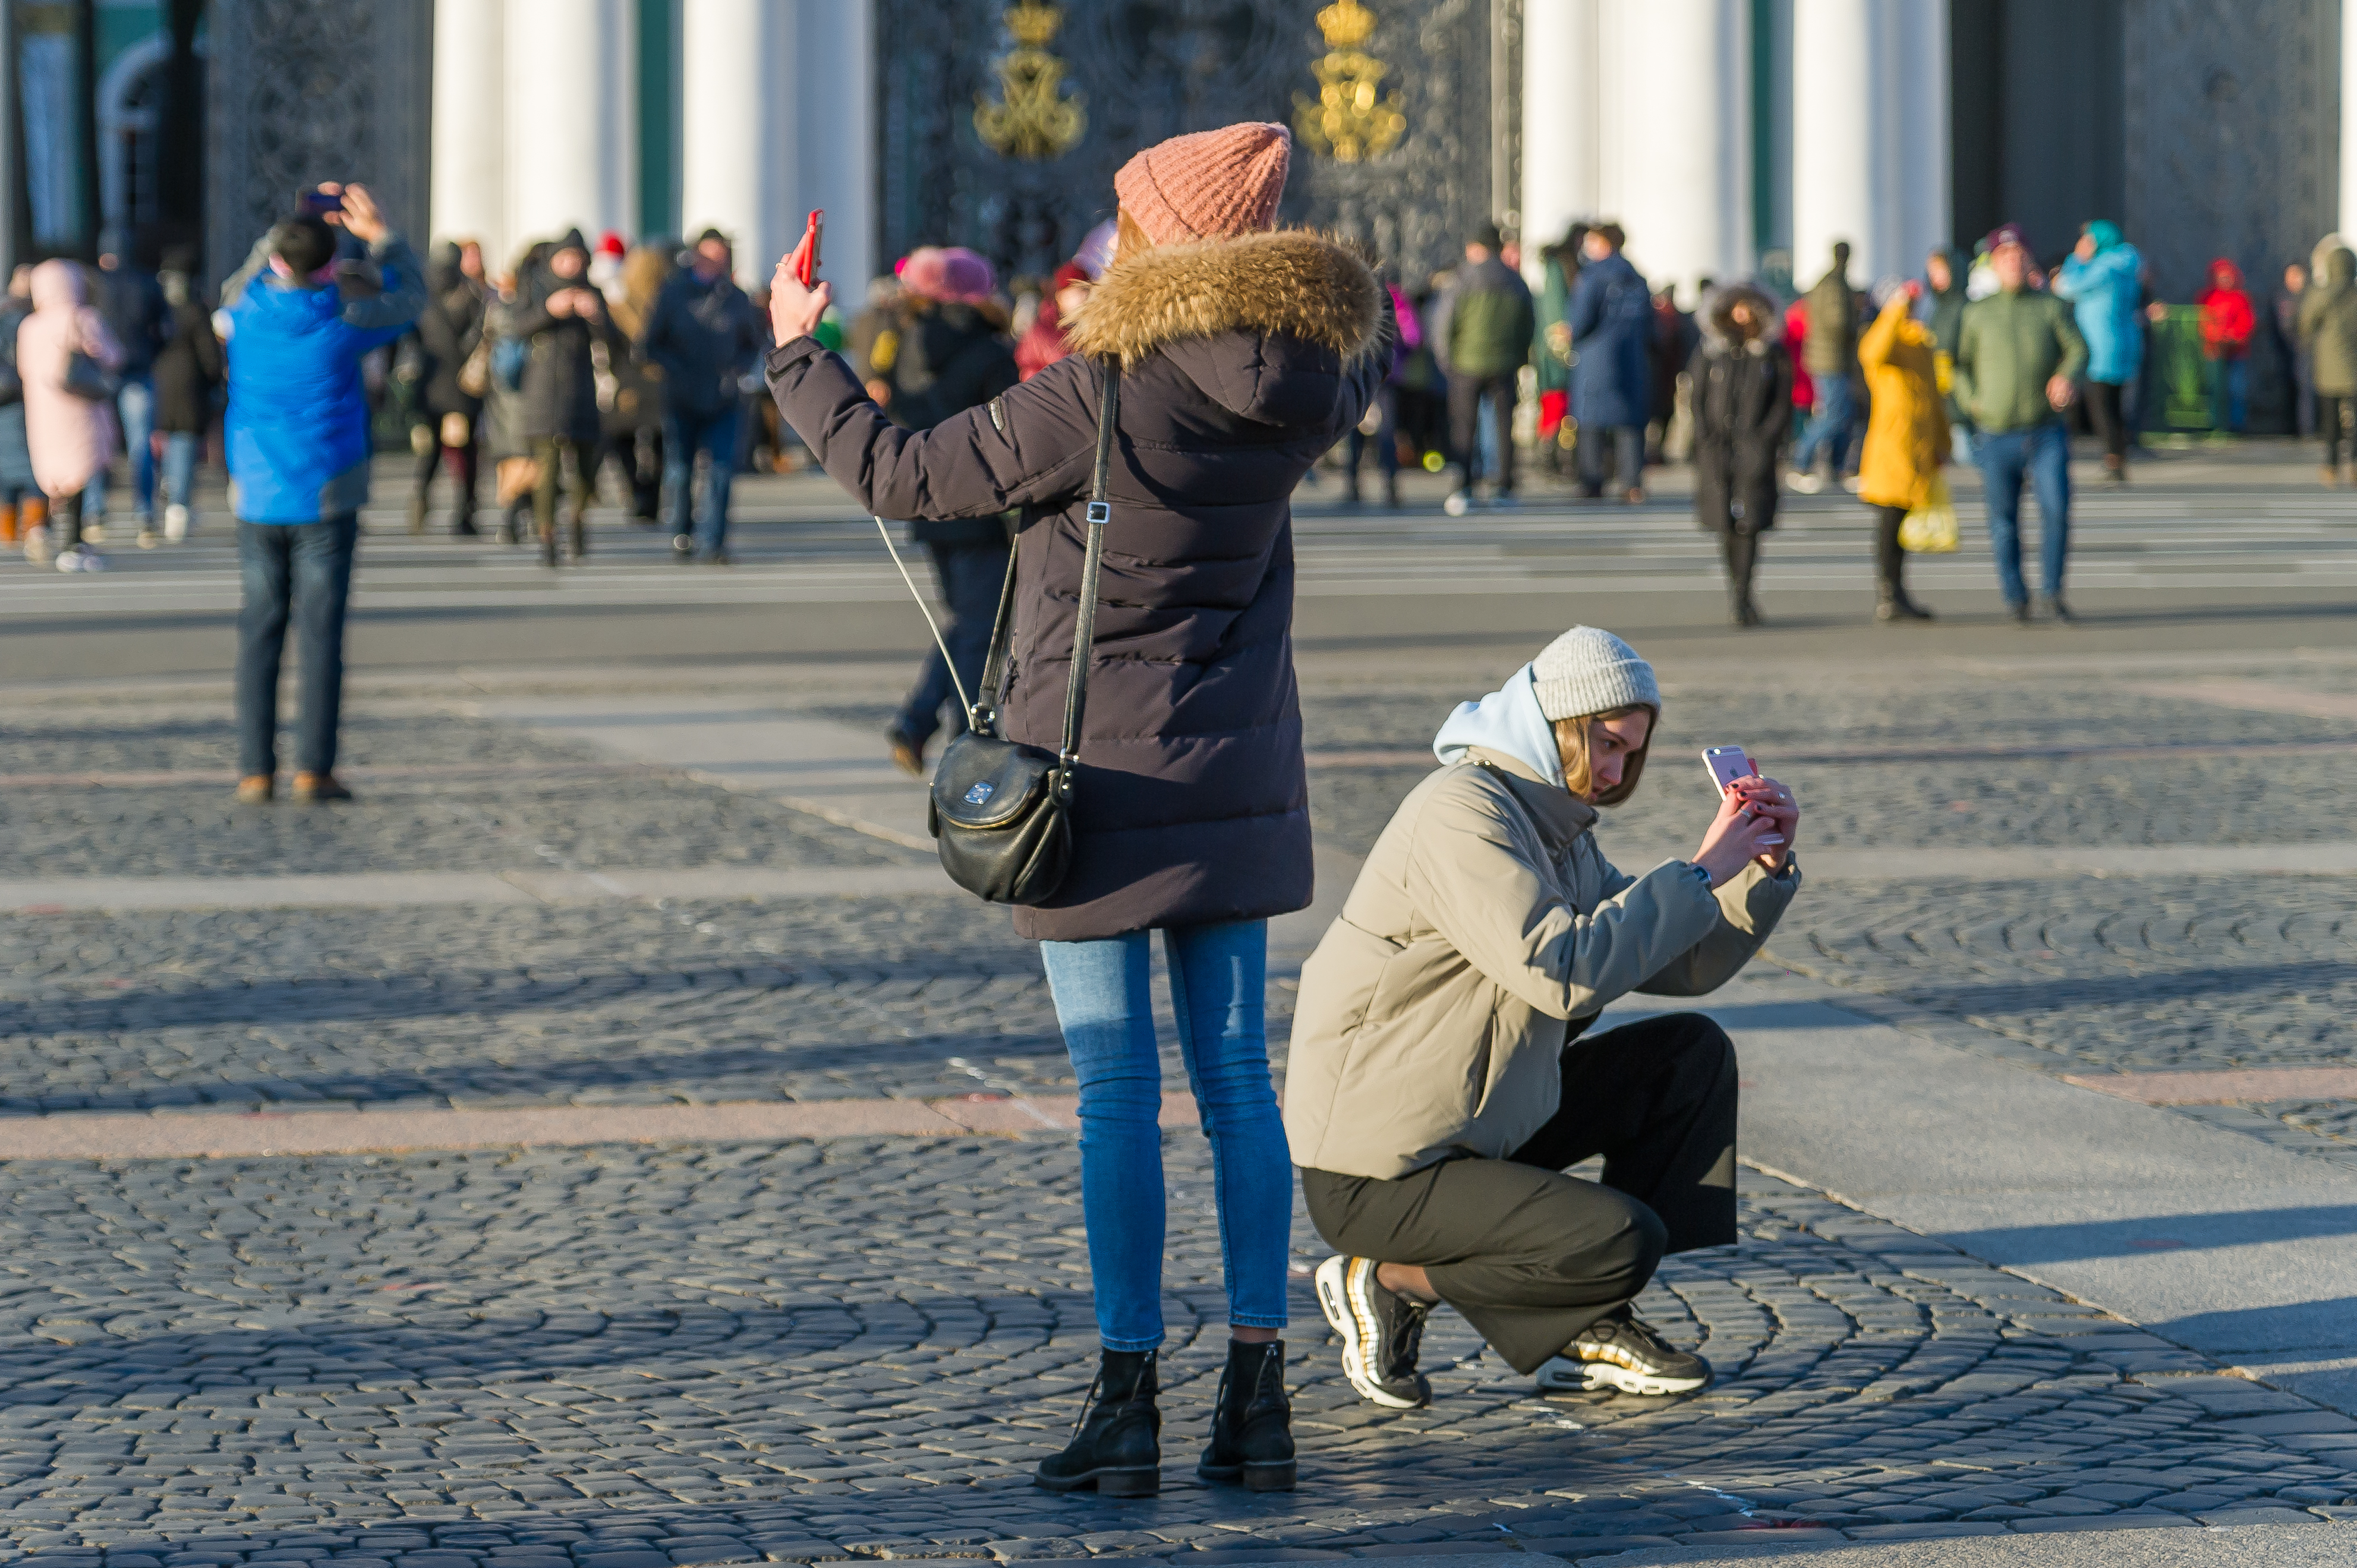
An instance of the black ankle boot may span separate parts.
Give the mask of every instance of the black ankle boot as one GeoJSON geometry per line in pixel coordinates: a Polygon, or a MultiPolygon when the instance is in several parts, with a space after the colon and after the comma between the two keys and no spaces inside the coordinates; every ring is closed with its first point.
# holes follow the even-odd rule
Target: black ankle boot
{"type": "Polygon", "coordinates": [[[1293,1490],[1297,1480],[1295,1447],[1289,1429],[1290,1407],[1283,1384],[1284,1351],[1282,1342],[1247,1344],[1232,1341],[1219,1389],[1208,1444],[1197,1469],[1206,1481],[1240,1482],[1251,1492],[1293,1490]]]}
{"type": "Polygon", "coordinates": [[[1070,1445],[1060,1454],[1041,1462],[1034,1475],[1038,1486],[1058,1492],[1093,1487],[1103,1497],[1142,1497],[1159,1493],[1159,1414],[1156,1401],[1158,1391],[1156,1353],[1105,1350],[1070,1445]]]}

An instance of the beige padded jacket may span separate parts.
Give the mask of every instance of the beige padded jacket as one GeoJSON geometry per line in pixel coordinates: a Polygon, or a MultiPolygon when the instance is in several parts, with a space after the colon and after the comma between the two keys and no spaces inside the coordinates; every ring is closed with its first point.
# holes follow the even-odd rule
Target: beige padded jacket
{"type": "Polygon", "coordinates": [[[1477,747],[1417,785],[1378,840],[1344,907],[1303,969],[1283,1112],[1292,1156],[1300,1166],[1389,1180],[1460,1155],[1502,1159],[1532,1137],[1559,1109],[1559,1056],[1568,1039],[1608,1004],[1629,992],[1698,996],[1734,976],[1764,941],[1801,884],[1797,864],[1772,876],[1754,865],[1714,893],[1690,863],[1672,861],[1633,879],[1606,862],[1591,832],[1596,811],[1507,755],[1477,747]]]}

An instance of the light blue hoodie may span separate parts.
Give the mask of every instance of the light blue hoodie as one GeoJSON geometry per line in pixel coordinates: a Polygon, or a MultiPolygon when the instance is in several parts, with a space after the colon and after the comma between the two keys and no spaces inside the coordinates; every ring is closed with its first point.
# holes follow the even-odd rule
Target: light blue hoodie
{"type": "Polygon", "coordinates": [[[2144,350],[2143,325],[2140,318],[2142,259],[2138,251],[2122,238],[2116,226],[2100,219],[2087,226],[2098,248],[2093,258],[2083,262],[2075,253],[2066,259],[2053,279],[2052,293],[2073,304],[2075,319],[2089,349],[2088,380],[2122,386],[2138,379],[2144,350]]]}
{"type": "Polygon", "coordinates": [[[1533,665],[1525,664],[1498,690],[1476,703],[1460,703],[1435,736],[1434,752],[1443,765],[1461,760],[1469,747],[1479,746],[1517,758],[1555,788],[1567,788],[1562,768],[1561,754],[1551,722],[1545,718],[1537,695],[1533,665]]]}

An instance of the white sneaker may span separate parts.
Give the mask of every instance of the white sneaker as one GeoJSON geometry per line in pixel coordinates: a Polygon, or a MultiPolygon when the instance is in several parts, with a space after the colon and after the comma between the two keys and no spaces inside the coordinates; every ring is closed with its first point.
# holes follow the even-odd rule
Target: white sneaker
{"type": "Polygon", "coordinates": [[[1861,488],[1861,479],[1858,476],[1853,475],[1843,478],[1840,481],[1841,489],[1852,494],[1857,494],[1861,488]]]}
{"type": "Polygon", "coordinates": [[[193,530],[193,519],[189,508],[184,504],[174,503],[167,506],[164,521],[164,536],[167,541],[177,543],[185,541],[193,530]]]}
{"type": "Polygon", "coordinates": [[[56,562],[57,569],[63,573],[95,573],[106,570],[108,564],[105,557],[84,543],[59,553],[56,562]]]}
{"type": "Polygon", "coordinates": [[[1444,502],[1444,510],[1448,516],[1459,517],[1466,516],[1474,502],[1469,491],[1460,489],[1451,493],[1444,502]]]}
{"type": "Polygon", "coordinates": [[[46,564],[50,556],[50,535],[48,526],[44,522],[27,529],[23,542],[23,552],[27,560],[33,564],[46,564]]]}
{"type": "Polygon", "coordinates": [[[1788,476],[1789,488],[1796,493],[1809,495],[1819,493],[1824,488],[1824,480],[1813,472],[1803,470],[1795,470],[1788,476]]]}

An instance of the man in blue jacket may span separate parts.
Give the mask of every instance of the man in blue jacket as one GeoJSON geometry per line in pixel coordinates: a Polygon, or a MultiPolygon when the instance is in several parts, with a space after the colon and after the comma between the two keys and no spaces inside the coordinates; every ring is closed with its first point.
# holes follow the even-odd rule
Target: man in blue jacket
{"type": "Polygon", "coordinates": [[[666,280],[639,347],[644,359],[660,368],[662,376],[664,485],[676,558],[713,564],[727,564],[726,525],[742,404],[739,379],[764,349],[759,314],[734,281],[730,242],[715,228],[700,235],[688,265],[666,280]],[[691,488],[697,452],[706,455],[704,497],[691,530],[691,488]]]}
{"type": "Polygon", "coordinates": [[[333,777],[341,696],[343,632],[360,507],[367,499],[371,443],[360,361],[369,351],[403,335],[425,302],[422,271],[405,241],[389,230],[365,189],[357,185],[319,189],[341,207],[322,216],[308,209],[274,226],[229,289],[228,403],[224,431],[231,510],[236,518],[242,587],[236,685],[242,802],[267,801],[274,794],[278,681],[288,620],[296,622],[302,674],[292,796],[305,803],[350,799],[350,791],[333,777]],[[333,223],[367,246],[367,263],[339,262],[333,223]]]}
{"type": "Polygon", "coordinates": [[[1612,455],[1616,483],[1622,500],[1633,504],[1644,500],[1642,464],[1650,385],[1649,344],[1652,330],[1652,295],[1645,280],[1621,252],[1626,235],[1616,222],[1592,228],[1582,242],[1587,263],[1582,269],[1569,302],[1568,325],[1574,355],[1570,408],[1577,423],[1582,497],[1593,499],[1603,495],[1608,443],[1612,455]]]}

